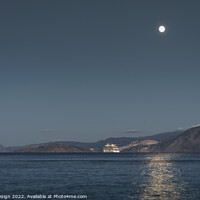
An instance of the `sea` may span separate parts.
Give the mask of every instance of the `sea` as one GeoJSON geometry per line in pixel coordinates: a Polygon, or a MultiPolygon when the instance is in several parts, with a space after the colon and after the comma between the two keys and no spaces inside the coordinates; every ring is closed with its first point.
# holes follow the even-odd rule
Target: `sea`
{"type": "Polygon", "coordinates": [[[0,156],[0,199],[78,199],[101,200],[192,200],[200,200],[200,154],[134,154],[112,153],[76,153],[72,154],[68,153],[44,154],[2,153],[0,156]]]}

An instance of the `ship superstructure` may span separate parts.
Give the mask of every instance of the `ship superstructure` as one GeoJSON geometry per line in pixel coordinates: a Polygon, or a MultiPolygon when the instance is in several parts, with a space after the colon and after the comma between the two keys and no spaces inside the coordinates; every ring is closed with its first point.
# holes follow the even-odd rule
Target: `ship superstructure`
{"type": "Polygon", "coordinates": [[[120,151],[118,146],[114,144],[108,144],[110,143],[106,144],[103,148],[103,152],[107,153],[108,152],[119,153],[120,151]]]}

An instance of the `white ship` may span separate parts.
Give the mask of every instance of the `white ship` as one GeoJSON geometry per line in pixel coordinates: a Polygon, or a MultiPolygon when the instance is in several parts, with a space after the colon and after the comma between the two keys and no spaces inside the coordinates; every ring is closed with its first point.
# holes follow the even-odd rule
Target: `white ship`
{"type": "Polygon", "coordinates": [[[108,144],[110,143],[106,144],[103,148],[103,152],[108,153],[106,152],[110,152],[113,153],[111,152],[115,153],[119,153],[120,152],[119,147],[114,144],[108,144]]]}

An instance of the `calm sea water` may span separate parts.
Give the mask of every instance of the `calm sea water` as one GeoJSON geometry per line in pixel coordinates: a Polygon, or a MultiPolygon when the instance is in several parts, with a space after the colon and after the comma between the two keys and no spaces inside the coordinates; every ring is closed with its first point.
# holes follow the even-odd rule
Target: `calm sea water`
{"type": "MultiPolygon", "coordinates": [[[[12,195],[7,197],[11,199],[23,198],[24,199],[31,199],[27,195],[51,195],[54,200],[53,195],[87,195],[87,199],[96,200],[127,200],[131,199],[146,200],[158,199],[167,200],[196,200],[200,199],[200,154],[0,154],[0,199],[5,195],[12,195]]],[[[79,199],[71,196],[57,196],[56,199],[79,199]]],[[[81,198],[86,200],[86,196],[72,196],[81,198]]],[[[36,197],[31,197],[34,199],[43,199],[36,197]]]]}

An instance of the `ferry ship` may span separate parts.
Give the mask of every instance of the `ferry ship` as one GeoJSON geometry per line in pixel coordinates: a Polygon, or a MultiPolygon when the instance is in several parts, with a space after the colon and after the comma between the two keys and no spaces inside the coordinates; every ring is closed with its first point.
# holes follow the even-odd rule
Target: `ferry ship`
{"type": "Polygon", "coordinates": [[[119,153],[120,152],[119,147],[114,144],[108,144],[110,143],[106,144],[103,148],[103,152],[106,153],[110,153],[108,152],[115,153],[119,153]]]}

